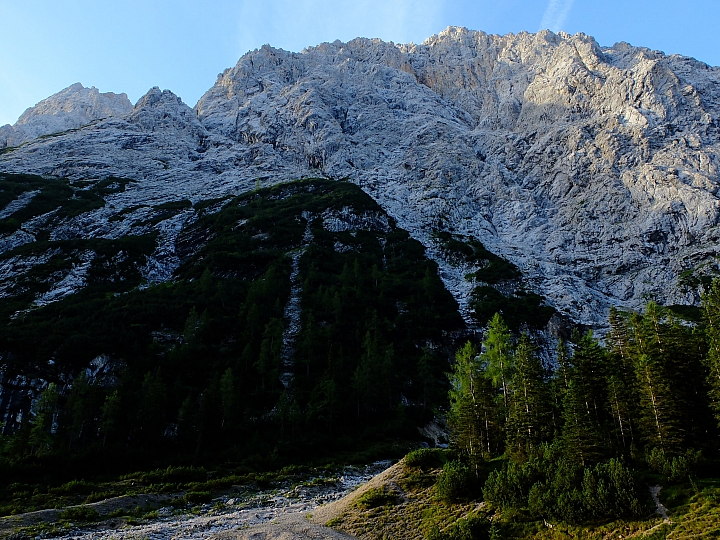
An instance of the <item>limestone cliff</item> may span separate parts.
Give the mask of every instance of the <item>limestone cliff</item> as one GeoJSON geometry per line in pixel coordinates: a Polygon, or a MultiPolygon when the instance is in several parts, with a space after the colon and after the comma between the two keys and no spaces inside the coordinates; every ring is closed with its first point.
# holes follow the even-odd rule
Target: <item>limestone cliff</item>
{"type": "Polygon", "coordinates": [[[667,304],[694,303],[697,297],[676,284],[680,272],[704,265],[704,272],[717,267],[720,208],[717,197],[720,144],[720,69],[677,54],[672,56],[622,43],[604,48],[587,35],[544,32],[499,36],[452,27],[418,45],[398,45],[370,39],[325,43],[296,54],[266,46],[243,56],[235,67],[221,74],[192,111],[170,92],[153,89],[132,110],[55,137],[35,140],[0,156],[0,171],[56,175],[88,180],[114,175],[138,180],[134,187],[112,196],[112,206],[73,221],[77,235],[109,234],[112,214],[146,200],[203,199],[251,189],[258,180],[264,185],[307,175],[350,179],[371,194],[401,225],[423,242],[442,267],[445,282],[465,309],[472,284],[463,279],[468,269],[446,262],[430,238],[437,228],[473,236],[519,266],[536,291],[546,296],[550,304],[581,323],[602,325],[608,305],[638,308],[650,297],[667,304]]]}
{"type": "Polygon", "coordinates": [[[79,128],[99,119],[126,114],[133,108],[126,94],[100,93],[95,87],[85,88],[81,83],[76,83],[27,109],[13,126],[7,125],[0,127],[0,149],[7,147],[14,147],[42,136],[79,128]]]}

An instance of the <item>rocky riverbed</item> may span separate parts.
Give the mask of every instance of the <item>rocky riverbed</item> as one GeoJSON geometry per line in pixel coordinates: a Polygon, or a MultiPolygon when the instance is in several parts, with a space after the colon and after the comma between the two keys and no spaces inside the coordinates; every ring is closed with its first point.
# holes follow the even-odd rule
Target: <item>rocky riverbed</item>
{"type": "MultiPolygon", "coordinates": [[[[337,471],[331,471],[324,475],[309,476],[300,482],[287,481],[266,489],[254,489],[249,486],[237,486],[231,494],[221,496],[203,505],[177,509],[171,506],[164,506],[147,514],[144,519],[130,520],[122,518],[105,520],[91,525],[81,525],[67,524],[63,527],[20,530],[8,538],[57,538],[66,540],[135,539],[194,539],[207,538],[225,531],[240,530],[267,523],[278,518],[304,514],[319,506],[339,499],[391,465],[391,461],[379,461],[363,467],[349,466],[337,471]]],[[[22,516],[17,516],[18,523],[22,521],[22,516]]]]}

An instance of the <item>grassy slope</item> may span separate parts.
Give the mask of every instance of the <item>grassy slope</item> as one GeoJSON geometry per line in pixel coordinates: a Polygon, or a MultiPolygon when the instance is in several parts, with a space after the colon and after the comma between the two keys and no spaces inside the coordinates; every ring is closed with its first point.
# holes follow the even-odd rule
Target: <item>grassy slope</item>
{"type": "Polygon", "coordinates": [[[701,480],[696,483],[697,491],[692,485],[672,487],[660,492],[660,500],[668,508],[671,522],[667,524],[660,516],[652,515],[637,520],[617,520],[601,523],[590,523],[578,526],[540,521],[522,521],[519,516],[503,515],[479,499],[452,504],[438,500],[434,486],[442,469],[411,467],[401,461],[343,499],[316,510],[312,516],[312,520],[352,534],[364,540],[382,540],[386,538],[409,540],[420,540],[428,537],[433,526],[447,533],[457,520],[473,515],[487,516],[490,520],[497,521],[501,538],[556,540],[576,538],[597,540],[635,538],[669,539],[698,538],[717,538],[720,534],[720,480],[701,480]],[[392,492],[396,497],[382,496],[392,492]],[[367,500],[376,502],[368,505],[367,500]]]}

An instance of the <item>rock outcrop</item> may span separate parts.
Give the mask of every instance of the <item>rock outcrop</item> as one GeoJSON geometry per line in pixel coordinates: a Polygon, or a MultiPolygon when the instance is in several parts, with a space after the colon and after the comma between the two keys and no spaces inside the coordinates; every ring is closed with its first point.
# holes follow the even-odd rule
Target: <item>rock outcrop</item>
{"type": "MultiPolygon", "coordinates": [[[[517,263],[533,287],[558,310],[585,324],[602,325],[609,305],[638,308],[650,297],[666,304],[692,304],[699,298],[676,283],[681,272],[702,266],[706,273],[717,267],[720,208],[717,196],[720,155],[720,70],[692,59],[624,44],[602,47],[590,36],[548,32],[499,36],[452,27],[418,45],[398,45],[370,39],[325,43],[296,54],[266,46],[243,56],[235,67],[224,71],[192,111],[170,92],[153,89],[132,109],[72,132],[33,141],[0,156],[0,171],[65,176],[82,180],[115,176],[136,179],[136,186],[112,197],[115,212],[144,200],[199,199],[215,197],[302,176],[349,178],[371,194],[402,225],[431,249],[433,230],[440,229],[474,236],[491,250],[517,263]]],[[[464,306],[470,289],[463,281],[464,271],[438,258],[447,284],[464,306]]],[[[108,212],[99,212],[96,219],[108,220],[108,212]]]]}
{"type": "Polygon", "coordinates": [[[80,82],[75,84],[43,100],[33,107],[27,109],[13,126],[7,125],[0,127],[0,148],[15,147],[42,136],[58,133],[82,127],[100,119],[127,114],[133,107],[126,94],[102,93],[95,87],[85,88],[80,82]]]}

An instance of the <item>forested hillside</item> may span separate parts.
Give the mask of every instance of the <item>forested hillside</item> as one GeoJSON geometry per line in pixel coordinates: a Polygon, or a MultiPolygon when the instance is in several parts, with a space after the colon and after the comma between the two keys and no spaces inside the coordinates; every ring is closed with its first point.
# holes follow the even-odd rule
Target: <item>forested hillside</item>
{"type": "MultiPolygon", "coordinates": [[[[36,265],[28,278],[8,285],[9,299],[3,302],[0,348],[4,364],[3,407],[10,412],[2,436],[4,482],[51,463],[69,461],[85,475],[107,467],[109,456],[117,470],[188,462],[253,460],[266,466],[367,447],[384,439],[417,438],[415,427],[432,418],[432,409],[444,403],[446,362],[465,327],[455,303],[438,278],[436,265],[425,258],[423,249],[358,188],[350,183],[314,180],[297,182],[196,206],[198,218],[181,232],[177,244],[182,263],[169,282],[152,285],[139,272],[154,244],[154,236],[126,236],[112,240],[41,240],[4,253],[3,260],[36,265]],[[54,287],[52,273],[84,262],[89,267],[75,292],[43,304],[36,301],[54,287]],[[19,384],[33,379],[49,383],[38,396],[19,384]]],[[[154,209],[160,220],[191,207],[189,200],[154,209]]]]}

